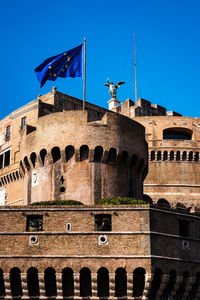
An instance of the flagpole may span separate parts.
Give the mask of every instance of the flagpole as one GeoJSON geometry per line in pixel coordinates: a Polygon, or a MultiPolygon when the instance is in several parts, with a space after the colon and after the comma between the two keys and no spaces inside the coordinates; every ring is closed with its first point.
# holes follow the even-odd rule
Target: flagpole
{"type": "Polygon", "coordinates": [[[85,94],[86,78],[86,38],[84,38],[84,50],[83,48],[84,52],[84,61],[83,70],[84,68],[83,73],[84,71],[83,78],[83,110],[85,110],[85,94]]]}
{"type": "Polygon", "coordinates": [[[135,105],[137,105],[137,80],[136,65],[136,32],[134,32],[134,48],[135,52],[134,50],[135,54],[135,105]]]}

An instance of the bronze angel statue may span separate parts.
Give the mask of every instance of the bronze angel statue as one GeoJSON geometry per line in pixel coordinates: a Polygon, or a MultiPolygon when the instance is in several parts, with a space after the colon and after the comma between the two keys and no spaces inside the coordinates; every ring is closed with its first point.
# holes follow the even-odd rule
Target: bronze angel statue
{"type": "Polygon", "coordinates": [[[109,79],[107,79],[107,83],[106,83],[103,85],[109,87],[109,92],[112,98],[113,99],[117,99],[116,96],[117,91],[116,93],[116,91],[120,86],[121,85],[125,83],[124,81],[121,81],[117,83],[117,84],[116,86],[113,82],[109,82],[109,79]]]}

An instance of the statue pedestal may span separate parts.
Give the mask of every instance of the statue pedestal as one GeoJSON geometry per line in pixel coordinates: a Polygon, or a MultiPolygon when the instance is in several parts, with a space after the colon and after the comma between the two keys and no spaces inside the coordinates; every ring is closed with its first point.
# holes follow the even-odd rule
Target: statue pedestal
{"type": "Polygon", "coordinates": [[[111,110],[116,107],[120,107],[119,106],[120,101],[116,98],[112,98],[107,102],[109,106],[109,110],[111,110]]]}

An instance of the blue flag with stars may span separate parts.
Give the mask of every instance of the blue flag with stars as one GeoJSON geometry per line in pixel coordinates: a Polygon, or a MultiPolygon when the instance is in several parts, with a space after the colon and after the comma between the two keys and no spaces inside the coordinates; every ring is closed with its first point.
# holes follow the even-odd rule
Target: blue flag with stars
{"type": "Polygon", "coordinates": [[[81,44],[80,46],[64,52],[58,55],[48,58],[34,70],[40,83],[40,87],[42,87],[46,82],[48,80],[54,81],[59,77],[65,78],[66,77],[81,77],[82,75],[82,49],[83,45],[81,44]]]}

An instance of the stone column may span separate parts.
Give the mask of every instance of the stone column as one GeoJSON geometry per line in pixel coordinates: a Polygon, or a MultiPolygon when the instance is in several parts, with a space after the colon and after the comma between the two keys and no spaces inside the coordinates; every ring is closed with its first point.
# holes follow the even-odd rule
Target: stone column
{"type": "Polygon", "coordinates": [[[145,282],[144,289],[143,293],[142,300],[146,300],[147,298],[148,293],[149,295],[149,291],[151,287],[151,284],[153,280],[154,274],[145,274],[145,282]]]}
{"type": "Polygon", "coordinates": [[[5,292],[5,293],[7,297],[12,297],[11,293],[10,280],[10,273],[3,273],[4,278],[5,292]]]}
{"type": "Polygon", "coordinates": [[[189,294],[192,289],[192,287],[196,279],[196,277],[190,276],[186,278],[185,283],[185,289],[184,293],[182,297],[182,300],[186,300],[189,294]]]}
{"type": "Polygon", "coordinates": [[[133,274],[127,274],[127,297],[133,297],[133,274]]]}
{"type": "Polygon", "coordinates": [[[165,288],[170,276],[168,275],[163,274],[161,277],[161,283],[158,291],[157,292],[156,296],[156,300],[159,300],[161,295],[162,295],[163,291],[165,288]]]}
{"type": "Polygon", "coordinates": [[[176,294],[177,290],[178,290],[181,283],[183,279],[183,276],[176,276],[176,279],[173,290],[171,291],[170,298],[173,298],[176,294]]]}
{"type": "Polygon", "coordinates": [[[57,293],[57,299],[62,299],[63,297],[62,281],[62,273],[56,273],[55,276],[56,274],[56,279],[57,293]]]}
{"type": "Polygon", "coordinates": [[[109,276],[109,296],[110,298],[115,297],[115,273],[110,273],[109,276]]]}
{"type": "Polygon", "coordinates": [[[74,273],[74,297],[80,297],[80,274],[78,273],[74,273]]]}
{"type": "Polygon", "coordinates": [[[39,287],[39,289],[40,297],[44,297],[46,296],[45,289],[44,274],[45,273],[38,273],[39,287]]]}
{"type": "Polygon", "coordinates": [[[91,278],[92,292],[92,297],[98,297],[97,281],[97,273],[91,273],[91,278]]]}
{"type": "Polygon", "coordinates": [[[22,293],[23,296],[21,297],[25,299],[29,298],[28,293],[27,277],[27,274],[25,273],[21,273],[21,279],[22,293]]]}

